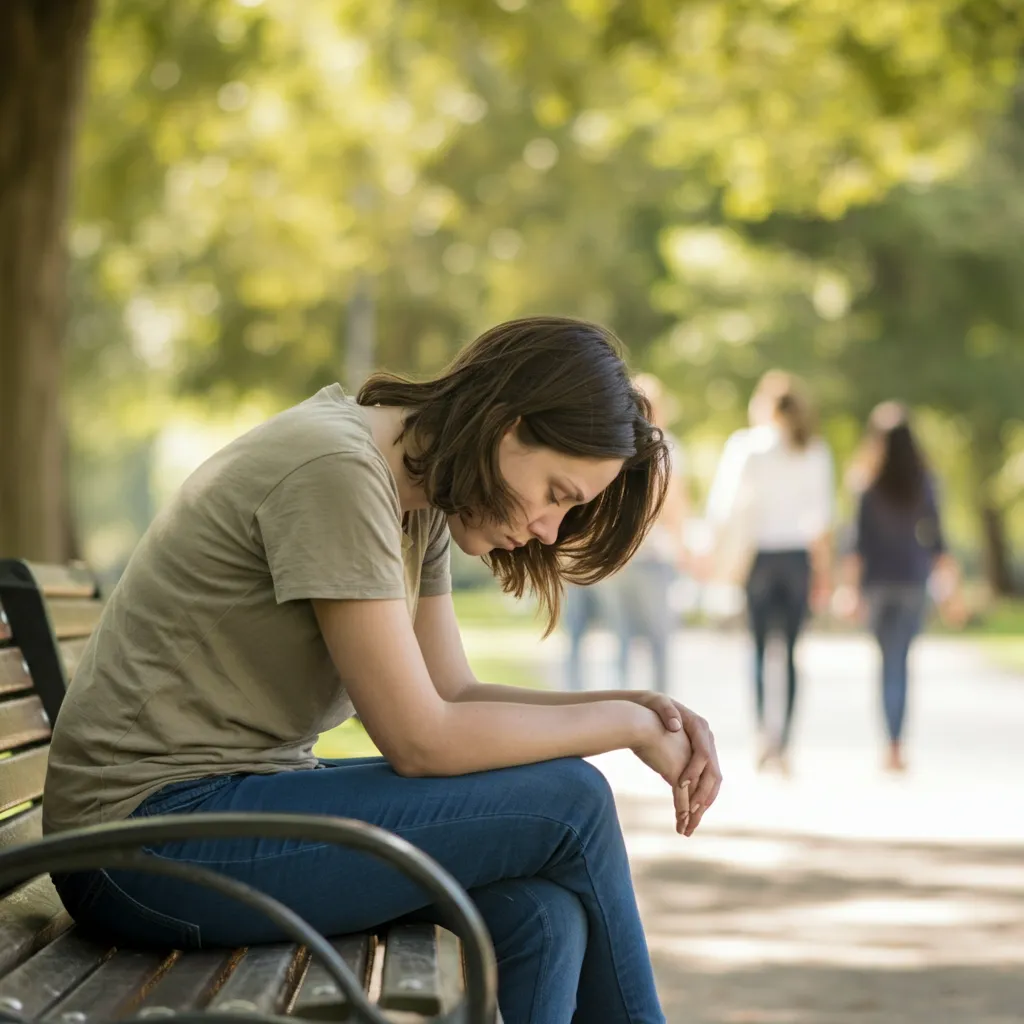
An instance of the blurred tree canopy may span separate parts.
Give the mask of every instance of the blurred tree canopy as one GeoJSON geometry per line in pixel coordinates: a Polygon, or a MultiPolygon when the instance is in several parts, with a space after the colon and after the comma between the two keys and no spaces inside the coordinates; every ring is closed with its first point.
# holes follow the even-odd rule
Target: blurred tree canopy
{"type": "Polygon", "coordinates": [[[283,405],[342,375],[355,295],[376,309],[377,362],[408,372],[435,371],[469,338],[498,319],[529,312],[562,312],[606,321],[626,340],[633,361],[665,372],[681,398],[681,427],[735,423],[750,381],[766,366],[781,362],[811,377],[829,415],[854,416],[893,391],[965,423],[987,460],[977,476],[978,510],[1005,511],[1014,494],[1005,481],[1015,413],[992,389],[1005,392],[1021,348],[1010,215],[1024,201],[1014,179],[1015,114],[1008,114],[1024,38],[1024,8],[1009,0],[861,0],[741,0],[735,3],[650,0],[307,0],[106,0],[93,27],[88,101],[77,153],[71,243],[73,317],[66,356],[73,431],[80,466],[131,442],[144,448],[181,395],[228,405],[255,393],[283,405]]]}

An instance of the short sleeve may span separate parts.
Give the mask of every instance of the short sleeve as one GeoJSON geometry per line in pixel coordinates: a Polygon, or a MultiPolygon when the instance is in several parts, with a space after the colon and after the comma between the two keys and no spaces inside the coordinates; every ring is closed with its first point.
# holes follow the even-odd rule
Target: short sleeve
{"type": "Polygon", "coordinates": [[[294,469],[275,486],[255,513],[278,603],[301,599],[405,599],[405,586],[399,505],[387,468],[378,457],[362,452],[344,452],[319,456],[294,469]]]}
{"type": "Polygon", "coordinates": [[[430,597],[450,593],[452,589],[450,562],[450,551],[451,537],[445,514],[439,511],[434,513],[421,572],[419,593],[421,597],[430,597]]]}

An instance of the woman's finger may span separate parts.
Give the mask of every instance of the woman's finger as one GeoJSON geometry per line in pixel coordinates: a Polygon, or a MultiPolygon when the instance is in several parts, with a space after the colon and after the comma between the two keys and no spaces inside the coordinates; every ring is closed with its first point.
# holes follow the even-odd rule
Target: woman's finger
{"type": "Polygon", "coordinates": [[[690,806],[689,791],[690,787],[688,781],[673,787],[673,798],[676,818],[690,814],[690,806]]]}
{"type": "Polygon", "coordinates": [[[697,784],[691,788],[691,802],[705,808],[711,805],[717,796],[721,783],[721,775],[716,766],[708,761],[697,784]]]}
{"type": "Polygon", "coordinates": [[[692,754],[690,759],[685,768],[679,782],[689,781],[691,795],[696,793],[699,781],[709,762],[708,754],[704,751],[699,751],[695,749],[692,754]]]}
{"type": "Polygon", "coordinates": [[[699,825],[706,808],[702,808],[698,811],[692,812],[686,819],[685,825],[683,827],[682,834],[687,837],[691,836],[699,825]]]}
{"type": "Polygon", "coordinates": [[[676,817],[676,832],[681,835],[686,835],[691,819],[691,808],[689,796],[690,786],[689,781],[684,781],[673,788],[676,817]]]}
{"type": "Polygon", "coordinates": [[[667,698],[659,695],[651,700],[648,706],[657,713],[666,729],[675,732],[682,728],[682,721],[680,713],[674,702],[667,698]]]}

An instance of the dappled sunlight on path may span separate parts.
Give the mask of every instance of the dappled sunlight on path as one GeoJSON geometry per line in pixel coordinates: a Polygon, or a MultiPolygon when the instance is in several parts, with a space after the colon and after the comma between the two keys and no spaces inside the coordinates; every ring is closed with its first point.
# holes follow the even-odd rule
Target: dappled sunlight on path
{"type": "MultiPolygon", "coordinates": [[[[743,635],[695,631],[677,636],[673,651],[675,694],[710,719],[718,739],[727,785],[696,836],[686,841],[675,834],[666,786],[627,752],[595,757],[616,793],[659,984],[670,1024],[1008,1024],[1024,1020],[1024,680],[990,666],[968,643],[927,639],[916,653],[908,751],[912,770],[900,778],[882,774],[874,650],[863,637],[809,636],[799,656],[804,672],[790,778],[754,772],[747,671],[749,650],[743,635]]],[[[599,636],[590,640],[588,677],[594,688],[613,685],[611,638],[599,636]]],[[[533,663],[556,679],[562,644],[557,637],[529,651],[533,663]]]]}
{"type": "Polygon", "coordinates": [[[795,835],[766,838],[763,833],[715,832],[681,852],[661,823],[662,809],[634,797],[623,806],[623,822],[634,845],[643,848],[632,857],[646,928],[669,1020],[697,1024],[724,1022],[954,1022],[991,1024],[1024,1020],[1024,846],[965,848],[947,845],[868,842],[795,835]]]}

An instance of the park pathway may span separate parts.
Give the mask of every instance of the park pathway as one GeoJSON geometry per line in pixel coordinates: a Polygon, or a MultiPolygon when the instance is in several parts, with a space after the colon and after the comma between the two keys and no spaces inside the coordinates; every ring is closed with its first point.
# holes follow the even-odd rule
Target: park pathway
{"type": "MultiPolygon", "coordinates": [[[[860,636],[809,636],[800,652],[804,673],[791,779],[753,772],[746,641],[742,634],[690,631],[678,636],[673,650],[675,695],[706,715],[715,730],[727,783],[695,837],[676,837],[664,784],[627,753],[596,758],[616,792],[661,992],[670,1024],[1007,1024],[1024,1021],[1024,679],[998,671],[968,643],[940,638],[923,640],[917,652],[909,741],[910,773],[896,780],[880,773],[880,729],[872,646],[860,636]]],[[[612,662],[610,638],[599,634],[589,640],[592,685],[612,685],[605,666],[612,662]]],[[[556,679],[563,641],[555,636],[532,652],[541,671],[556,679]]],[[[498,636],[469,637],[472,650],[497,652],[498,636]]]]}

